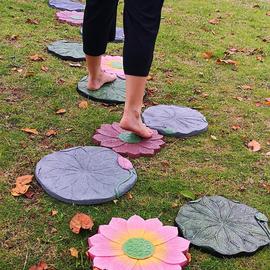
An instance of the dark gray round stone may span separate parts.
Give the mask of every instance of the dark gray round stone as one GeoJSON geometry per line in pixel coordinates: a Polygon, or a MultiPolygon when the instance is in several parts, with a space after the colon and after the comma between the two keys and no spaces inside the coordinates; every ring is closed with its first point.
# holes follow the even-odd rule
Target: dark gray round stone
{"type": "Polygon", "coordinates": [[[77,1],[73,0],[49,0],[49,6],[60,10],[78,11],[83,11],[85,9],[85,5],[77,1]]]}
{"type": "Polygon", "coordinates": [[[184,237],[190,241],[194,245],[212,252],[227,256],[233,256],[243,254],[252,253],[261,247],[270,244],[270,233],[267,222],[268,220],[266,216],[255,209],[235,201],[232,201],[220,196],[208,196],[195,201],[192,201],[181,207],[176,219],[177,224],[184,237]]]}
{"type": "Polygon", "coordinates": [[[156,130],[163,135],[179,137],[187,137],[196,135],[202,133],[208,129],[208,124],[205,117],[199,112],[191,108],[172,105],[159,105],[150,107],[144,111],[142,115],[144,123],[149,127],[156,130]]]}
{"type": "Polygon", "coordinates": [[[79,83],[78,82],[77,90],[81,95],[92,100],[110,104],[116,104],[123,103],[125,102],[126,88],[125,80],[120,79],[118,78],[112,83],[110,83],[106,84],[96,91],[91,91],[87,89],[87,84],[88,76],[86,76],[81,79],[79,83]]]}
{"type": "Polygon", "coordinates": [[[137,177],[136,171],[132,168],[124,169],[119,162],[119,158],[123,159],[120,155],[107,148],[90,146],[92,147],[77,147],[53,153],[46,156],[36,165],[35,175],[37,180],[48,194],[57,199],[69,203],[82,204],[84,205],[97,204],[110,201],[121,196],[132,188],[136,181],[137,177]]]}
{"type": "Polygon", "coordinates": [[[64,60],[77,61],[81,61],[85,60],[85,54],[83,50],[83,44],[69,41],[64,40],[60,40],[52,43],[47,47],[48,51],[49,52],[58,57],[64,60]]]}

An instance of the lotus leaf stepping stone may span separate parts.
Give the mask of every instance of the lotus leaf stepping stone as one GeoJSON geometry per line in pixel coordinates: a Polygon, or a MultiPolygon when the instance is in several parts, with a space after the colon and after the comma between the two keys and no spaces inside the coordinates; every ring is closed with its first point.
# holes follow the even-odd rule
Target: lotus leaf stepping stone
{"type": "Polygon", "coordinates": [[[220,196],[211,196],[209,197],[204,197],[196,201],[192,201],[181,207],[176,219],[177,224],[184,237],[190,241],[194,245],[221,255],[230,256],[251,253],[264,246],[270,244],[270,233],[267,222],[268,220],[266,216],[255,209],[235,201],[232,201],[220,196]]]}
{"type": "Polygon", "coordinates": [[[61,201],[69,203],[82,204],[84,205],[97,204],[113,200],[121,196],[132,188],[136,181],[137,177],[136,173],[130,161],[124,158],[110,149],[101,147],[80,147],[72,148],[47,155],[36,165],[35,175],[37,180],[49,195],[61,201]]]}
{"type": "Polygon", "coordinates": [[[85,55],[83,51],[83,45],[80,43],[73,42],[64,40],[60,40],[52,43],[48,46],[48,52],[49,52],[58,57],[64,60],[77,61],[81,61],[85,60],[85,55]]]}
{"type": "Polygon", "coordinates": [[[169,136],[182,137],[187,137],[197,135],[207,130],[208,128],[208,124],[205,117],[199,112],[195,110],[190,108],[172,105],[156,105],[158,106],[153,106],[145,110],[142,116],[145,124],[149,127],[156,130],[161,134],[169,136]]]}
{"type": "Polygon", "coordinates": [[[77,11],[83,11],[85,9],[85,5],[77,1],[71,0],[49,0],[49,6],[53,7],[54,8],[62,10],[77,11]]]}
{"type": "Polygon", "coordinates": [[[98,129],[93,137],[93,141],[97,144],[106,147],[110,148],[116,152],[123,155],[128,156],[132,158],[137,158],[143,156],[151,156],[155,155],[159,150],[160,152],[161,147],[165,145],[165,142],[162,140],[163,136],[159,135],[157,131],[153,130],[153,134],[151,138],[147,139],[144,139],[131,132],[129,132],[121,128],[118,123],[113,123],[112,125],[108,124],[104,124],[98,129]]]}
{"type": "Polygon", "coordinates": [[[117,79],[112,83],[110,83],[106,84],[96,91],[92,91],[87,89],[88,76],[84,76],[78,84],[77,89],[78,92],[83,96],[92,100],[101,102],[109,104],[116,104],[123,103],[125,102],[126,88],[125,81],[121,79],[117,79]]]}
{"type": "Polygon", "coordinates": [[[77,26],[82,25],[83,22],[84,12],[70,11],[58,11],[56,14],[57,19],[61,22],[67,23],[71,25],[77,26]]]}

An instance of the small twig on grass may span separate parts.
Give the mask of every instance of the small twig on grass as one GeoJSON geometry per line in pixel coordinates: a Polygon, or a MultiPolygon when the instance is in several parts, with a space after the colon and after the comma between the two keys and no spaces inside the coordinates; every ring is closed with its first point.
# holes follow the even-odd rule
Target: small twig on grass
{"type": "Polygon", "coordinates": [[[26,270],[25,269],[28,259],[29,250],[27,249],[26,255],[25,258],[24,265],[22,270],[26,270]]]}

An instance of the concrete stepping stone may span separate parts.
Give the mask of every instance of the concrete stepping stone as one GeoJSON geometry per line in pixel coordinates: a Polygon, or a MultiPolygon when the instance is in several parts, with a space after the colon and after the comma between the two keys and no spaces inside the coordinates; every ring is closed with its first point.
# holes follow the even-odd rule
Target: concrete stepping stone
{"type": "Polygon", "coordinates": [[[131,132],[125,130],[120,127],[118,123],[113,123],[112,125],[108,124],[104,124],[98,129],[93,137],[93,142],[101,146],[110,148],[116,152],[123,155],[128,156],[132,158],[137,158],[143,156],[151,156],[155,155],[159,150],[160,152],[161,147],[165,145],[165,142],[162,140],[163,136],[159,135],[157,131],[153,130],[153,136],[148,139],[144,139],[131,132]]]}
{"type": "Polygon", "coordinates": [[[49,0],[49,6],[60,10],[78,11],[83,11],[85,8],[85,4],[83,4],[77,1],[73,0],[49,0]]]}
{"type": "Polygon", "coordinates": [[[82,25],[83,22],[84,12],[70,11],[59,11],[56,13],[56,17],[58,21],[65,23],[67,23],[74,26],[78,26],[82,25]]]}
{"type": "Polygon", "coordinates": [[[87,89],[88,76],[84,76],[79,82],[77,87],[77,91],[83,96],[89,99],[100,102],[110,104],[117,104],[124,103],[125,101],[126,89],[126,85],[124,80],[117,78],[114,82],[103,85],[100,89],[96,91],[92,91],[87,89]]]}
{"type": "Polygon", "coordinates": [[[69,203],[84,205],[98,204],[113,200],[120,197],[131,189],[135,183],[137,178],[137,174],[130,161],[121,156],[108,148],[90,146],[88,147],[76,147],[49,154],[39,161],[36,167],[35,174],[37,180],[48,194],[56,199],[69,203]]]}
{"type": "Polygon", "coordinates": [[[169,136],[180,137],[187,137],[197,135],[204,132],[208,129],[208,124],[205,117],[199,112],[195,110],[190,108],[172,105],[158,105],[150,107],[143,112],[142,117],[145,124],[152,129],[156,130],[161,134],[169,136]]]}
{"type": "Polygon", "coordinates": [[[176,218],[176,222],[184,238],[188,239],[193,245],[214,253],[225,256],[231,256],[249,254],[270,243],[270,232],[267,224],[268,220],[266,216],[255,209],[236,201],[232,201],[220,196],[210,196],[201,198],[195,201],[192,201],[181,207],[179,212],[176,218]]]}
{"type": "Polygon", "coordinates": [[[119,78],[124,79],[125,79],[125,76],[123,68],[123,57],[121,56],[114,56],[106,55],[102,57],[101,66],[102,70],[112,74],[116,74],[119,78]]]}
{"type": "Polygon", "coordinates": [[[83,51],[83,44],[75,42],[63,40],[59,40],[50,44],[47,48],[49,53],[50,53],[64,60],[75,61],[81,61],[85,60],[85,55],[83,51]]]}

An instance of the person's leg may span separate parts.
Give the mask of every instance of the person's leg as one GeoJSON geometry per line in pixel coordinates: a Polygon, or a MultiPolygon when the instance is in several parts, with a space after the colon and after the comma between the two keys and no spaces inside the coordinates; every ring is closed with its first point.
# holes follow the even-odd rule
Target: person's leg
{"type": "Polygon", "coordinates": [[[124,55],[124,68],[126,76],[126,87],[127,89],[125,107],[123,116],[120,125],[123,128],[131,131],[145,138],[151,137],[151,130],[144,125],[141,119],[141,111],[147,78],[152,63],[155,44],[159,28],[161,15],[161,11],[163,4],[163,0],[125,0],[124,21],[125,34],[124,55]]]}
{"type": "Polygon", "coordinates": [[[105,53],[108,41],[112,40],[114,38],[115,30],[113,32],[113,28],[115,28],[116,22],[116,16],[118,0],[87,0],[86,3],[83,26],[83,46],[86,57],[87,64],[89,75],[88,85],[88,89],[93,90],[98,90],[103,84],[114,81],[116,78],[116,76],[111,74],[106,73],[101,70],[101,56],[105,53]]]}

